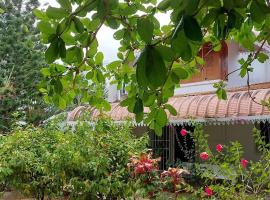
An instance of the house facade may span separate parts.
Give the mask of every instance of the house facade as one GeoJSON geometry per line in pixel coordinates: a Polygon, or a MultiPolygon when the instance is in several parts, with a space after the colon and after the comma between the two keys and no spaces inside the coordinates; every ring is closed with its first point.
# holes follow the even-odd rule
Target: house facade
{"type": "MultiPolygon", "coordinates": [[[[187,161],[184,155],[188,153],[185,149],[184,145],[194,148],[194,142],[189,138],[185,142],[179,133],[183,127],[193,132],[193,128],[190,123],[190,119],[202,123],[204,128],[205,133],[209,135],[209,139],[210,147],[214,149],[217,144],[227,144],[232,141],[238,141],[243,145],[245,152],[244,157],[249,160],[257,160],[260,156],[255,145],[252,134],[252,130],[255,126],[260,129],[268,142],[270,141],[270,128],[268,121],[270,122],[270,111],[265,107],[257,103],[266,100],[270,99],[270,65],[269,60],[263,63],[256,61],[252,64],[254,71],[250,74],[249,81],[250,87],[247,86],[247,77],[241,78],[239,72],[231,73],[240,67],[238,60],[242,58],[247,58],[249,52],[241,48],[234,42],[222,43],[222,49],[218,52],[211,51],[212,47],[206,44],[201,50],[200,55],[205,61],[205,65],[200,67],[200,72],[187,81],[181,82],[181,87],[175,90],[175,96],[169,99],[169,103],[174,106],[178,112],[177,116],[173,116],[169,115],[169,122],[168,126],[164,128],[163,135],[158,138],[154,133],[150,134],[150,144],[156,153],[163,158],[162,167],[166,167],[167,163],[174,163],[178,161],[187,161]],[[220,100],[217,98],[213,84],[222,80],[226,82],[228,100],[220,100]]],[[[115,85],[108,86],[108,99],[112,105],[112,109],[108,114],[116,121],[123,121],[128,118],[133,116],[125,108],[120,107],[119,102],[126,91],[118,91],[115,85]]],[[[79,107],[69,113],[69,120],[75,120],[86,107],[79,107]]],[[[134,131],[137,135],[150,130],[142,124],[135,124],[134,131]]],[[[92,115],[95,116],[99,113],[94,111],[92,115]]],[[[265,53],[269,54],[268,49],[264,49],[265,53]]]]}

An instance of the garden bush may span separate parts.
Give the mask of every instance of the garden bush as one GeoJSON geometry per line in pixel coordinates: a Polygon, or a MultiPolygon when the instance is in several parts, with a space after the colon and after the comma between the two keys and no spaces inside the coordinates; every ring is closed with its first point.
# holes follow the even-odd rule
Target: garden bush
{"type": "Polygon", "coordinates": [[[203,131],[202,125],[195,125],[194,133],[189,131],[184,133],[195,140],[195,161],[187,171],[183,169],[184,165],[180,166],[175,166],[165,171],[158,170],[159,158],[152,158],[151,152],[147,148],[148,138],[144,136],[140,138],[133,137],[129,124],[116,124],[107,119],[101,119],[93,124],[81,121],[72,127],[64,126],[58,127],[59,123],[51,123],[41,128],[33,127],[15,129],[12,134],[0,137],[0,184],[3,189],[9,188],[17,190],[27,195],[40,199],[48,198],[85,199],[139,199],[143,198],[150,199],[220,199],[224,200],[245,199],[269,199],[270,187],[270,145],[266,143],[259,130],[254,129],[254,140],[261,154],[260,160],[256,161],[247,160],[243,157],[244,149],[239,142],[235,141],[227,145],[218,143],[215,150],[211,151],[206,135],[203,131]],[[186,179],[187,176],[192,178],[186,179]]]}
{"type": "Polygon", "coordinates": [[[116,125],[109,120],[103,119],[96,122],[95,126],[79,121],[75,128],[60,128],[54,124],[39,128],[30,127],[25,129],[17,129],[11,135],[5,136],[1,136],[0,143],[0,180],[2,184],[10,188],[18,190],[27,195],[32,196],[38,199],[61,197],[65,197],[71,199],[116,199],[129,196],[131,192],[129,182],[129,172],[127,169],[127,164],[131,155],[135,155],[145,151],[148,140],[147,137],[135,138],[131,133],[129,125],[116,125]]]}
{"type": "Polygon", "coordinates": [[[245,149],[242,146],[238,141],[231,141],[228,145],[220,144],[216,144],[215,151],[211,151],[208,144],[207,135],[203,131],[202,125],[197,125],[193,134],[192,132],[196,145],[196,161],[193,174],[196,176],[196,182],[200,184],[192,195],[202,198],[222,199],[226,200],[243,199],[270,199],[270,157],[269,144],[262,135],[260,131],[254,128],[253,133],[255,143],[261,155],[260,159],[257,161],[247,160],[243,157],[245,149]]]}
{"type": "Polygon", "coordinates": [[[232,141],[228,144],[216,144],[215,150],[211,151],[208,140],[208,135],[204,133],[203,126],[199,124],[194,124],[195,128],[194,132],[187,131],[182,129],[179,133],[185,136],[189,133],[189,137],[193,138],[195,142],[195,162],[189,165],[188,171],[183,169],[188,166],[183,163],[178,163],[179,165],[162,172],[157,168],[159,159],[155,158],[151,158],[150,154],[143,154],[139,157],[134,155],[130,161],[129,166],[131,170],[131,175],[130,175],[134,193],[134,197],[142,197],[159,200],[170,199],[186,200],[207,199],[236,200],[234,199],[251,200],[257,199],[264,200],[270,199],[270,153],[269,149],[270,145],[261,134],[260,131],[254,128],[253,133],[255,142],[261,154],[261,158],[257,161],[248,160],[243,157],[245,148],[237,141],[232,141]]]}

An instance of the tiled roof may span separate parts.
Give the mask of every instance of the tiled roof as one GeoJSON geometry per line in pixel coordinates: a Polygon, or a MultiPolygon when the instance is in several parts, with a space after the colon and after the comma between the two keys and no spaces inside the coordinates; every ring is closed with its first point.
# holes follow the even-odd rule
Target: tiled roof
{"type": "MultiPolygon", "coordinates": [[[[227,92],[228,100],[219,100],[215,93],[202,94],[198,94],[186,96],[175,96],[169,99],[169,103],[177,110],[177,116],[173,116],[167,112],[170,122],[174,123],[186,121],[189,119],[215,121],[229,121],[227,120],[233,121],[249,119],[256,119],[261,117],[270,119],[270,112],[267,107],[259,105],[251,99],[247,90],[236,89],[238,90],[227,92]]],[[[111,111],[106,114],[116,121],[123,121],[128,118],[133,118],[133,114],[129,113],[126,108],[121,107],[118,103],[111,103],[112,108],[111,111]]],[[[255,97],[256,102],[261,102],[261,100],[268,100],[270,97],[270,88],[264,89],[256,89],[250,91],[252,97],[255,97]]],[[[68,120],[72,121],[77,119],[80,115],[83,110],[87,110],[87,108],[82,106],[75,109],[69,113],[68,120]]],[[[93,110],[91,115],[93,119],[99,115],[99,113],[97,110],[93,110]]],[[[147,109],[144,111],[147,112],[147,109]]]]}

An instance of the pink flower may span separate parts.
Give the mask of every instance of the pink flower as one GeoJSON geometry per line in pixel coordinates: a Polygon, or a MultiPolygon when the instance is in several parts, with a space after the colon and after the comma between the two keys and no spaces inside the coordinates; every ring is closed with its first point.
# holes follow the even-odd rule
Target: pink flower
{"type": "Polygon", "coordinates": [[[187,134],[187,130],[185,129],[181,129],[180,133],[182,136],[186,136],[187,134]]]}
{"type": "Polygon", "coordinates": [[[213,195],[213,191],[210,187],[206,186],[204,190],[207,197],[208,195],[209,197],[213,195]]]}
{"type": "Polygon", "coordinates": [[[200,154],[200,158],[203,160],[207,160],[209,157],[208,153],[207,152],[203,152],[200,154]]]}
{"type": "Polygon", "coordinates": [[[245,159],[241,159],[241,164],[243,168],[246,168],[248,163],[249,162],[245,159]]]}
{"type": "Polygon", "coordinates": [[[140,164],[136,166],[135,169],[135,174],[141,174],[145,172],[144,166],[140,164]]]}
{"type": "Polygon", "coordinates": [[[152,171],[153,167],[152,163],[145,163],[144,165],[147,170],[148,171],[152,171]]]}
{"type": "Polygon", "coordinates": [[[216,151],[221,152],[222,152],[223,146],[221,144],[217,144],[219,145],[216,145],[216,151]]]}

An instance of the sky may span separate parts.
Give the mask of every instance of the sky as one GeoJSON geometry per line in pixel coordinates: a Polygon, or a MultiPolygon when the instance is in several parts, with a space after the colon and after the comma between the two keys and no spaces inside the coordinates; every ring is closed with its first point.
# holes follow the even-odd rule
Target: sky
{"type": "MultiPolygon", "coordinates": [[[[115,40],[113,37],[113,35],[116,30],[113,30],[107,27],[103,26],[100,30],[98,34],[97,33],[97,38],[99,42],[99,51],[103,52],[104,54],[104,62],[105,64],[117,59],[117,52],[119,45],[120,47],[119,41],[115,40]]],[[[57,4],[56,0],[39,0],[40,4],[41,4],[41,8],[45,8],[49,5],[55,7],[59,7],[58,2],[57,4]]],[[[167,14],[161,14],[161,13],[156,16],[159,21],[162,26],[170,21],[169,19],[171,17],[167,14]]]]}

